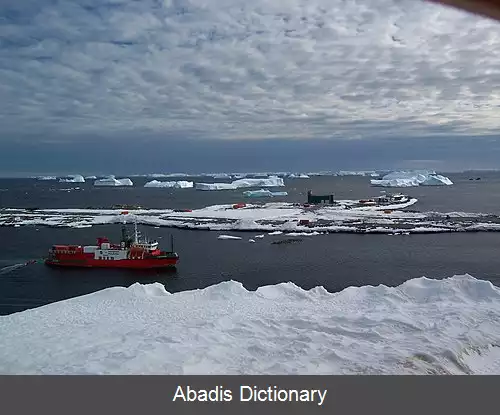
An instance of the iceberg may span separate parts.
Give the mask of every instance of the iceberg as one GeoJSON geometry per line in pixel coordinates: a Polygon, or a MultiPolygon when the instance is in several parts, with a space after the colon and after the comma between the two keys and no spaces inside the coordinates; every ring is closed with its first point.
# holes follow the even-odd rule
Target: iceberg
{"type": "Polygon", "coordinates": [[[427,186],[435,186],[452,185],[453,183],[449,178],[435,173],[436,172],[418,171],[398,171],[387,174],[380,179],[372,179],[370,183],[374,186],[387,187],[404,187],[427,186]]]}
{"type": "Polygon", "coordinates": [[[374,171],[339,171],[335,173],[334,172],[334,176],[373,176],[371,177],[377,176],[377,173],[374,171]]]}
{"type": "Polygon", "coordinates": [[[115,177],[108,177],[108,178],[97,180],[94,183],[95,186],[108,186],[112,187],[125,186],[133,186],[133,182],[128,178],[118,179],[113,178],[115,177]]]}
{"type": "Polygon", "coordinates": [[[169,181],[163,182],[155,180],[148,182],[143,186],[145,187],[160,188],[193,188],[193,182],[187,181],[169,181]]]}
{"type": "Polygon", "coordinates": [[[283,179],[277,176],[270,176],[265,178],[249,178],[239,179],[234,181],[230,183],[196,183],[194,187],[198,190],[234,190],[239,188],[256,187],[280,187],[285,186],[283,179]]]}
{"type": "Polygon", "coordinates": [[[231,175],[227,173],[210,173],[205,175],[208,177],[211,177],[215,179],[230,179],[231,177],[231,175]]]}
{"type": "Polygon", "coordinates": [[[398,286],[355,286],[333,293],[319,286],[307,291],[290,282],[258,287],[257,291],[249,291],[239,282],[227,281],[201,289],[171,293],[160,283],[146,284],[135,283],[128,287],[114,287],[6,316],[0,316],[0,332],[2,336],[2,351],[0,355],[0,374],[45,375],[190,374],[243,374],[248,375],[283,374],[381,374],[429,375],[500,374],[500,289],[488,281],[477,279],[467,274],[439,280],[422,277],[409,280],[398,286]]]}
{"type": "Polygon", "coordinates": [[[280,187],[285,186],[283,179],[277,176],[271,176],[264,178],[258,178],[248,179],[250,178],[239,179],[232,182],[237,188],[248,187],[280,187]]]}
{"type": "Polygon", "coordinates": [[[54,176],[39,176],[35,178],[38,180],[43,181],[57,180],[56,179],[58,178],[54,176]]]}
{"type": "Polygon", "coordinates": [[[297,174],[291,173],[293,174],[288,175],[288,178],[298,178],[309,179],[310,177],[306,174],[297,174]]]}
{"type": "Polygon", "coordinates": [[[93,180],[97,179],[97,176],[93,175],[89,176],[86,176],[85,179],[88,180],[93,180]]]}
{"type": "Polygon", "coordinates": [[[84,177],[80,175],[72,175],[62,178],[59,179],[59,182],[64,183],[84,183],[85,181],[84,177]]]}
{"type": "Polygon", "coordinates": [[[271,197],[282,196],[286,196],[289,194],[286,192],[272,192],[266,189],[259,189],[261,190],[256,190],[246,191],[242,194],[248,197],[271,197]]]}
{"type": "Polygon", "coordinates": [[[208,191],[223,190],[236,190],[237,188],[236,186],[231,183],[196,183],[195,185],[195,189],[198,190],[208,191]]]}

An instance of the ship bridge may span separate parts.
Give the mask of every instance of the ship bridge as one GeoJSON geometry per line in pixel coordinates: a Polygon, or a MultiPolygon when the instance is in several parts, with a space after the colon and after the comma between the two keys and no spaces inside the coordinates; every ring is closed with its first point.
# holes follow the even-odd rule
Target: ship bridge
{"type": "Polygon", "coordinates": [[[156,241],[152,241],[154,242],[136,242],[133,244],[134,248],[138,248],[143,249],[149,251],[154,251],[158,249],[158,247],[159,243],[156,241]]]}

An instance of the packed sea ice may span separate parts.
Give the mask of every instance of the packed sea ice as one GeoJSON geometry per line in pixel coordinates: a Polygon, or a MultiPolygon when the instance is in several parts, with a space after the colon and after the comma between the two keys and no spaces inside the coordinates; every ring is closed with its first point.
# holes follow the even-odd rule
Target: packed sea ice
{"type": "Polygon", "coordinates": [[[418,278],[407,281],[397,287],[377,286],[350,287],[336,293],[330,293],[320,286],[307,291],[290,282],[261,287],[254,291],[247,291],[240,282],[228,281],[202,289],[171,294],[159,283],[143,285],[136,283],[127,288],[115,287],[33,309],[0,317],[0,374],[344,374],[500,374],[500,289],[489,282],[465,274],[441,280],[418,278]]]}

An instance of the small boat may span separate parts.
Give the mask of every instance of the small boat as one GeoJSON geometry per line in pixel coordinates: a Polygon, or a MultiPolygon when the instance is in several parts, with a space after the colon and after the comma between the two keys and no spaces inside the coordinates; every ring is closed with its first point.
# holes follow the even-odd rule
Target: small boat
{"type": "Polygon", "coordinates": [[[125,225],[123,223],[122,232],[122,237],[119,244],[114,244],[104,237],[97,238],[97,244],[89,246],[75,245],[53,245],[49,251],[49,255],[45,260],[45,265],[68,267],[146,269],[169,268],[175,267],[179,259],[178,254],[174,251],[173,244],[173,236],[171,239],[171,251],[160,251],[158,242],[154,241],[140,240],[137,228],[137,223],[135,223],[135,230],[133,238],[129,236],[125,225]]]}

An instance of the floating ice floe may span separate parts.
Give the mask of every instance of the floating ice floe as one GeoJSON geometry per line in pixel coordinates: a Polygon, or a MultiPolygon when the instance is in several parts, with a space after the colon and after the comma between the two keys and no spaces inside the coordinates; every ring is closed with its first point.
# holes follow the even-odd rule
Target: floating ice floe
{"type": "Polygon", "coordinates": [[[133,186],[133,182],[128,178],[117,179],[113,177],[108,177],[108,178],[96,180],[94,183],[95,186],[108,186],[112,187],[125,186],[133,186]]]}
{"type": "Polygon", "coordinates": [[[265,189],[262,189],[258,190],[252,190],[243,192],[243,194],[247,197],[275,197],[286,196],[289,194],[286,192],[273,192],[269,190],[265,189]]]}
{"type": "Polygon", "coordinates": [[[452,185],[453,183],[449,178],[435,173],[436,172],[415,172],[401,171],[399,172],[393,172],[386,175],[379,179],[372,179],[370,183],[374,186],[389,187],[403,187],[426,186],[435,186],[452,185]]]}
{"type": "Polygon", "coordinates": [[[84,177],[81,175],[71,175],[59,179],[59,182],[66,183],[84,183],[85,181],[84,177]]]}
{"type": "Polygon", "coordinates": [[[240,282],[229,281],[198,290],[169,293],[161,283],[115,287],[6,316],[0,316],[0,332],[2,336],[2,352],[0,356],[0,373],[21,375],[168,374],[225,374],[263,375],[268,374],[447,374],[456,375],[473,374],[500,375],[500,289],[489,282],[465,274],[441,280],[415,278],[396,287],[376,286],[350,287],[334,294],[321,287],[305,290],[290,282],[260,287],[255,291],[247,291],[240,282]]]}
{"type": "Polygon", "coordinates": [[[189,181],[169,181],[163,182],[155,180],[147,182],[144,186],[144,187],[165,188],[192,188],[193,186],[193,182],[189,181]]]}
{"type": "Polygon", "coordinates": [[[275,176],[271,176],[264,178],[249,178],[239,179],[234,181],[230,183],[196,183],[194,187],[198,190],[234,190],[239,188],[256,187],[280,187],[284,186],[284,182],[282,178],[275,176]]]}
{"type": "Polygon", "coordinates": [[[229,235],[220,235],[219,234],[218,239],[223,240],[240,240],[243,238],[229,235]]]}
{"type": "Polygon", "coordinates": [[[87,176],[86,175],[85,180],[96,180],[97,178],[97,176],[93,175],[89,176],[87,176]]]}

